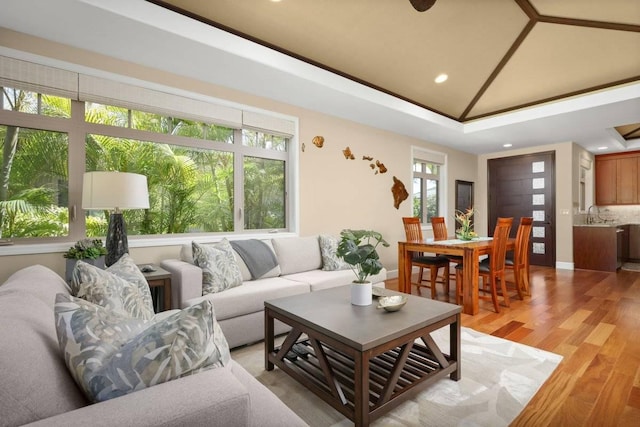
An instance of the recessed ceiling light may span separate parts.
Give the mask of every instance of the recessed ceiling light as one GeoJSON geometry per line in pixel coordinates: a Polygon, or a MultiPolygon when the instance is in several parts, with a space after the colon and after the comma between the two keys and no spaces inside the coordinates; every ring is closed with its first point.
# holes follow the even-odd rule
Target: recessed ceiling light
{"type": "Polygon", "coordinates": [[[504,148],[508,148],[512,147],[512,144],[508,143],[504,144],[503,145],[504,148]]]}
{"type": "Polygon", "coordinates": [[[601,146],[596,149],[598,150],[605,150],[609,148],[606,146],[601,146]]]}
{"type": "Polygon", "coordinates": [[[435,79],[434,81],[439,84],[444,82],[448,79],[448,75],[443,73],[444,74],[439,74],[435,79]]]}

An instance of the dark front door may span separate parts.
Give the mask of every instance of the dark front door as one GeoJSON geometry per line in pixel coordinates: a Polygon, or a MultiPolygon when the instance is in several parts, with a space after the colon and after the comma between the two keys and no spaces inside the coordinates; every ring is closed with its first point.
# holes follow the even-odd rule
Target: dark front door
{"type": "Polygon", "coordinates": [[[510,237],[515,237],[520,217],[533,217],[533,227],[530,242],[530,264],[555,267],[555,152],[546,152],[512,157],[493,159],[488,160],[488,178],[489,234],[492,234],[498,217],[513,217],[514,221],[510,237]]]}

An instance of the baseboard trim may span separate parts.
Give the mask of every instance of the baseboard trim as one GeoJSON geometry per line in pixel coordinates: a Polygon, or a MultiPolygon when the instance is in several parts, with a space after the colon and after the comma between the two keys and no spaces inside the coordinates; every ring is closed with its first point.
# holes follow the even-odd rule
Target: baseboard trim
{"type": "Polygon", "coordinates": [[[574,263],[572,262],[556,262],[556,269],[570,270],[574,270],[574,263]]]}

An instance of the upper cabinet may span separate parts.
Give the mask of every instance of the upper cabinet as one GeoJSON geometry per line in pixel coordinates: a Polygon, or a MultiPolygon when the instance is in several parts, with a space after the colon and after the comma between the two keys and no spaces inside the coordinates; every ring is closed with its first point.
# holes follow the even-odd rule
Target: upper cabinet
{"type": "Polygon", "coordinates": [[[640,162],[640,152],[629,152],[631,153],[602,155],[596,156],[595,161],[595,178],[596,200],[596,205],[607,205],[640,204],[639,168],[640,162]]]}

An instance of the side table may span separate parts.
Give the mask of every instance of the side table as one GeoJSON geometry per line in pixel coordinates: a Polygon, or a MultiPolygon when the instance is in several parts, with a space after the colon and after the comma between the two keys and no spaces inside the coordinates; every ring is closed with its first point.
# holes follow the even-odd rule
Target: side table
{"type": "Polygon", "coordinates": [[[159,266],[155,264],[141,264],[137,266],[142,269],[143,267],[148,266],[152,267],[155,271],[146,272],[141,270],[150,288],[154,302],[154,309],[156,313],[162,311],[171,309],[171,273],[163,269],[159,266]]]}

